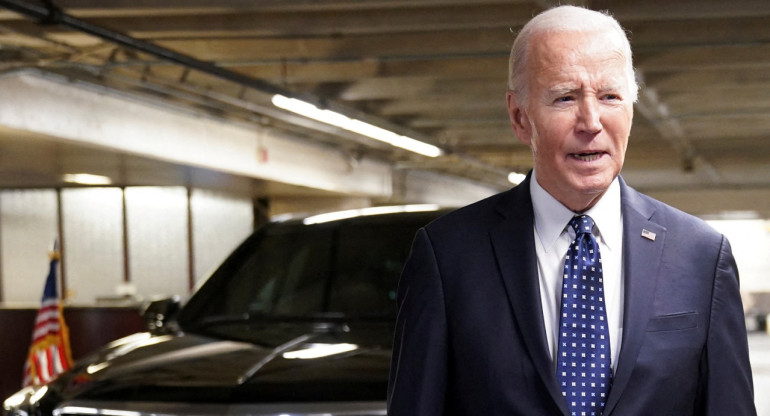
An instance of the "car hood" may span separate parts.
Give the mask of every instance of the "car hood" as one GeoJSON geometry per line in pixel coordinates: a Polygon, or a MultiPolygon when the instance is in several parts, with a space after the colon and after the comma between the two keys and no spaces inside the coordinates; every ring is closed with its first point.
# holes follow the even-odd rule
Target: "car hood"
{"type": "MultiPolygon", "coordinates": [[[[329,333],[298,328],[270,345],[219,339],[195,334],[151,335],[147,333],[137,334],[117,341],[79,363],[56,382],[54,388],[62,399],[212,402],[254,402],[356,400],[385,400],[390,351],[385,342],[369,342],[354,331],[329,333]]],[[[374,330],[378,340],[387,339],[387,330],[374,330]]]]}

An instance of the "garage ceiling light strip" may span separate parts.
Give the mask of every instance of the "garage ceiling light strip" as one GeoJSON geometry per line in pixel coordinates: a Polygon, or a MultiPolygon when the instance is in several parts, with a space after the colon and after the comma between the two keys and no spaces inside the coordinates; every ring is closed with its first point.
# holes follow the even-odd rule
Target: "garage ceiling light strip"
{"type": "Polygon", "coordinates": [[[277,94],[272,97],[272,103],[279,108],[337,127],[401,148],[429,157],[438,157],[444,153],[441,149],[433,145],[402,135],[390,131],[327,109],[320,109],[311,103],[277,94]]]}
{"type": "Polygon", "coordinates": [[[0,0],[0,6],[49,24],[57,24],[77,30],[166,60],[196,70],[269,94],[276,94],[286,100],[292,100],[314,108],[316,113],[323,113],[320,119],[306,115],[319,121],[329,124],[427,156],[436,157],[443,153],[439,148],[358,120],[348,118],[342,114],[331,112],[326,113],[314,106],[299,100],[286,98],[291,92],[261,80],[205,62],[184,54],[84,21],[63,12],[51,2],[41,5],[21,0],[0,0]]]}

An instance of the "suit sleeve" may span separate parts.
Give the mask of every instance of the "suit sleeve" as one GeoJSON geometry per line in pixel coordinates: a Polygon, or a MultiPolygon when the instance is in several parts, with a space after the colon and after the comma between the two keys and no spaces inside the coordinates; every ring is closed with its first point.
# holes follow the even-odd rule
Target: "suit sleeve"
{"type": "Polygon", "coordinates": [[[702,399],[705,407],[704,416],[748,416],[757,414],[754,404],[752,375],[750,366],[744,315],[739,289],[738,271],[728,241],[723,237],[715,274],[710,320],[706,349],[704,359],[706,367],[701,370],[705,380],[702,399]]]}
{"type": "Polygon", "coordinates": [[[444,414],[448,355],[447,326],[443,287],[434,251],[426,230],[422,229],[416,235],[409,258],[406,263],[398,287],[398,311],[388,389],[388,416],[436,416],[444,414]]]}

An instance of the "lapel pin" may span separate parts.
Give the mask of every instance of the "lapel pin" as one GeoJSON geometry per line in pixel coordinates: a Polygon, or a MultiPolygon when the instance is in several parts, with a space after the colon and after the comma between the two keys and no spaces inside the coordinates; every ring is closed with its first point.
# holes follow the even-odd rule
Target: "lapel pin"
{"type": "Polygon", "coordinates": [[[654,241],[656,237],[656,233],[650,231],[645,229],[643,229],[641,235],[643,237],[648,239],[652,241],[654,241]]]}

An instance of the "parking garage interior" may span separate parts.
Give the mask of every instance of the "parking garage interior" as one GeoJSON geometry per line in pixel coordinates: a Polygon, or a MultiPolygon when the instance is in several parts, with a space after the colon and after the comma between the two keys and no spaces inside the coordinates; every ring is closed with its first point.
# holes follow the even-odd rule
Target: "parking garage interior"
{"type": "Polygon", "coordinates": [[[770,400],[761,393],[770,385],[770,341],[766,335],[770,301],[770,17],[770,3],[760,0],[623,1],[613,0],[552,1],[548,0],[270,0],[255,2],[236,0],[186,1],[0,0],[0,327],[6,335],[2,353],[0,393],[5,398],[19,388],[31,328],[48,271],[49,253],[55,244],[61,253],[59,279],[76,359],[117,338],[143,329],[138,309],[146,301],[175,295],[184,301],[243,239],[270,220],[335,211],[404,204],[465,205],[514,186],[532,167],[532,152],[514,137],[505,109],[508,53],[515,34],[531,16],[558,3],[572,3],[612,13],[628,31],[641,90],[622,177],[636,189],[705,220],[730,239],[739,269],[760,415],[770,415],[770,400]],[[279,107],[275,96],[297,98],[319,111],[331,111],[428,146],[427,154],[279,107]]]}

